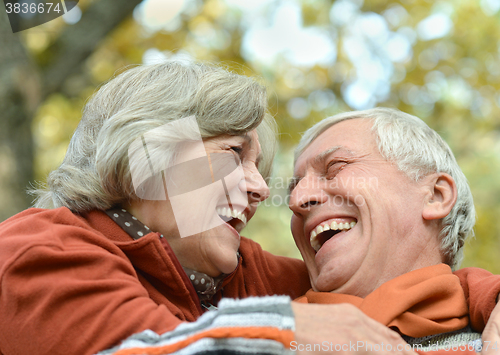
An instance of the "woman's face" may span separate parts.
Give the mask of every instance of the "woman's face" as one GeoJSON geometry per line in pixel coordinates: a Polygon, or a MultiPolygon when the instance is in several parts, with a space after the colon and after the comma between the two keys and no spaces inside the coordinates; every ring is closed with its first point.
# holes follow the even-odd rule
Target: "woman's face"
{"type": "Polygon", "coordinates": [[[269,189],[257,169],[261,158],[261,149],[257,132],[254,130],[240,136],[232,136],[226,135],[205,139],[202,144],[193,143],[183,145],[178,151],[175,164],[165,172],[166,201],[134,201],[126,208],[152,230],[161,233],[168,241],[182,266],[206,273],[211,276],[217,276],[223,273],[230,273],[238,266],[237,253],[240,242],[240,232],[255,213],[259,202],[265,200],[269,195],[269,189]]]}

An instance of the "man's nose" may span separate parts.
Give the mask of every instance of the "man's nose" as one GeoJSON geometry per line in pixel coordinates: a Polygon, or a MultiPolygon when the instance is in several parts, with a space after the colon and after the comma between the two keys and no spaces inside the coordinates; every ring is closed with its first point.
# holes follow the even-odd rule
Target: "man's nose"
{"type": "Polygon", "coordinates": [[[270,196],[270,192],[269,188],[261,174],[259,172],[256,166],[249,168],[245,169],[245,186],[248,197],[250,203],[255,202],[260,202],[265,200],[270,196]]]}
{"type": "Polygon", "coordinates": [[[311,178],[302,178],[299,182],[294,188],[291,192],[290,197],[289,203],[289,207],[294,213],[302,215],[308,213],[313,206],[320,205],[327,201],[327,197],[324,191],[320,188],[319,184],[315,179],[311,178]]]}

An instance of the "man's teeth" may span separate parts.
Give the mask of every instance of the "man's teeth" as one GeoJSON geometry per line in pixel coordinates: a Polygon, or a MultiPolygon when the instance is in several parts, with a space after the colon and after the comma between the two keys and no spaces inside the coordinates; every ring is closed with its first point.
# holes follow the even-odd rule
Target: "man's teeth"
{"type": "Polygon", "coordinates": [[[333,221],[329,224],[327,223],[318,225],[310,234],[310,241],[311,245],[316,252],[320,249],[322,245],[317,237],[318,235],[325,231],[332,230],[348,230],[354,227],[357,224],[354,221],[349,223],[345,222],[345,223],[333,221]]]}
{"type": "Polygon", "coordinates": [[[229,218],[236,218],[243,222],[246,226],[247,220],[247,219],[245,215],[237,210],[224,207],[225,208],[217,208],[216,211],[219,215],[229,218]]]}

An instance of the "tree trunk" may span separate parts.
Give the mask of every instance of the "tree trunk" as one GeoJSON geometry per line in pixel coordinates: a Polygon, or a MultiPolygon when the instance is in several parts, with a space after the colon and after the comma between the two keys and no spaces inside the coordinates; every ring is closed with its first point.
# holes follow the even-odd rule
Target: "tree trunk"
{"type": "Polygon", "coordinates": [[[25,192],[33,178],[33,141],[31,129],[31,123],[33,114],[40,101],[39,78],[32,62],[20,40],[19,34],[13,34],[5,12],[0,11],[0,131],[0,222],[30,205],[31,199],[25,192]]]}
{"type": "Polygon", "coordinates": [[[47,48],[45,58],[50,58],[39,67],[34,63],[21,42],[19,33],[13,34],[5,12],[0,10],[0,158],[0,222],[31,205],[31,197],[25,193],[34,177],[33,168],[34,153],[31,126],[33,115],[41,102],[49,95],[60,90],[68,76],[81,71],[85,61],[106,36],[127,17],[142,0],[101,0],[95,2],[84,12],[80,21],[76,24],[65,28],[57,40],[47,48]]]}

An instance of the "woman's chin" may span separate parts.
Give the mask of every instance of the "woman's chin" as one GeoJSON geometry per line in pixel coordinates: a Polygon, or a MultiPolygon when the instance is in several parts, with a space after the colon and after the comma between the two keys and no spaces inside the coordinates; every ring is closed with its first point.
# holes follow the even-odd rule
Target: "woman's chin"
{"type": "Polygon", "coordinates": [[[214,258],[213,263],[220,274],[229,274],[233,272],[237,268],[238,264],[238,260],[237,251],[233,250],[226,250],[223,255],[219,255],[214,258]]]}

